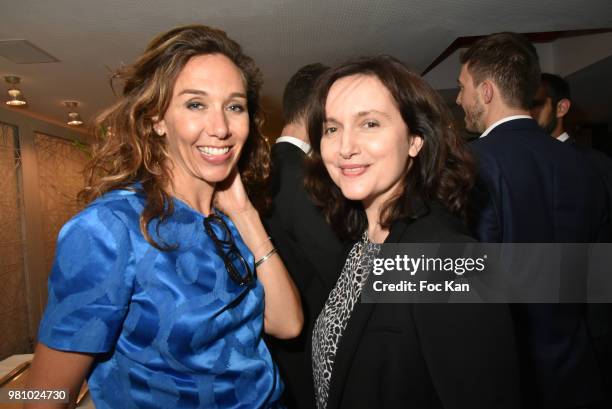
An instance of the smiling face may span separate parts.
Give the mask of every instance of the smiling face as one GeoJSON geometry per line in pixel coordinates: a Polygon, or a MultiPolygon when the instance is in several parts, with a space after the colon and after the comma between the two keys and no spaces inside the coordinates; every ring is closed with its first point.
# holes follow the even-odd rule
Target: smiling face
{"type": "Polygon", "coordinates": [[[376,76],[359,74],[340,78],[331,87],[327,96],[325,108],[326,121],[320,147],[322,159],[332,180],[339,187],[346,198],[363,202],[366,211],[371,205],[378,209],[401,188],[402,180],[408,165],[409,157],[417,156],[423,140],[417,136],[409,137],[409,129],[403,120],[394,99],[388,90],[376,76]]]}
{"type": "Polygon", "coordinates": [[[486,130],[484,114],[484,105],[481,100],[478,90],[479,87],[474,85],[474,80],[467,67],[467,64],[463,64],[458,80],[459,91],[456,100],[457,105],[461,106],[465,114],[465,122],[466,128],[469,132],[482,133],[486,130]]]}
{"type": "Polygon", "coordinates": [[[205,186],[214,188],[215,184],[226,179],[237,165],[240,154],[249,134],[249,120],[247,105],[245,81],[238,67],[223,54],[209,54],[192,57],[179,74],[175,83],[170,103],[163,117],[155,126],[157,132],[166,135],[172,176],[172,183],[177,191],[197,187],[205,186]]]}

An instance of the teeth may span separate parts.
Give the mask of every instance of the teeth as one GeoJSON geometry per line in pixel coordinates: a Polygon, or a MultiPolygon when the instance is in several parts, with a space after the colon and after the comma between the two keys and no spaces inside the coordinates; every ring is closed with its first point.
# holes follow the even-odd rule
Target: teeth
{"type": "Polygon", "coordinates": [[[225,154],[229,151],[230,147],[219,148],[206,146],[204,147],[198,147],[198,150],[203,153],[209,155],[221,155],[225,154]]]}
{"type": "Polygon", "coordinates": [[[354,168],[345,168],[343,169],[344,173],[358,173],[362,171],[363,171],[364,167],[358,167],[354,168]]]}

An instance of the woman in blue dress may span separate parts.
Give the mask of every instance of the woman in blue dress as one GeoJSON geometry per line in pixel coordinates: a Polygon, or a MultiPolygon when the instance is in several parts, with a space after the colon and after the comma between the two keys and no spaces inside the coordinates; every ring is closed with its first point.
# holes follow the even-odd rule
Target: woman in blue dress
{"type": "Polygon", "coordinates": [[[87,378],[96,408],[232,408],[277,407],[283,384],[262,337],[263,331],[281,339],[298,336],[303,322],[298,293],[262,225],[257,210],[264,201],[257,196],[268,173],[267,144],[258,130],[260,74],[253,61],[224,32],[204,26],[179,27],[156,37],[134,64],[120,71],[124,84],[122,96],[97,121],[100,139],[88,169],[88,184],[80,196],[91,203],[61,229],[49,285],[49,300],[39,331],[39,340],[31,372],[30,387],[48,389],[69,388],[72,405],[83,379],[87,378]]]}

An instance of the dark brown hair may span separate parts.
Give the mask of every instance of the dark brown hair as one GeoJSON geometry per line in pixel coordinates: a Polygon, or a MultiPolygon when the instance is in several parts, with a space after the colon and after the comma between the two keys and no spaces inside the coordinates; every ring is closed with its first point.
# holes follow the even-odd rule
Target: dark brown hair
{"type": "Polygon", "coordinates": [[[354,75],[369,75],[378,78],[393,97],[403,120],[408,128],[409,134],[423,137],[423,147],[406,170],[403,179],[403,190],[384,205],[380,218],[382,228],[389,228],[394,221],[403,218],[418,218],[432,201],[438,201],[456,215],[465,216],[467,196],[473,185],[474,165],[473,159],[464,142],[453,129],[451,114],[440,96],[419,76],[412,72],[399,61],[389,56],[360,58],[343,64],[326,72],[320,79],[314,93],[308,117],[308,130],[313,150],[306,167],[306,187],[322,210],[324,216],[341,237],[355,240],[368,226],[362,203],[345,199],[340,189],[334,184],[326,170],[321,157],[320,143],[326,118],[325,111],[326,99],[331,87],[338,79],[354,75]]]}
{"type": "Polygon", "coordinates": [[[302,67],[291,77],[286,86],[283,95],[283,117],[285,124],[288,124],[296,122],[305,116],[310,95],[318,78],[329,68],[321,63],[314,63],[302,67]]]}
{"type": "Polygon", "coordinates": [[[558,103],[563,99],[567,99],[571,101],[571,94],[569,84],[566,80],[561,77],[560,76],[548,73],[541,73],[541,85],[546,89],[547,96],[551,98],[551,103],[554,111],[556,108],[558,103]]]}
{"type": "Polygon", "coordinates": [[[261,114],[259,103],[259,93],[262,82],[260,72],[251,58],[243,54],[240,46],[220,30],[201,25],[191,25],[173,29],[154,38],[135,63],[119,70],[113,77],[124,81],[123,91],[117,102],[96,118],[95,131],[97,142],[94,146],[92,159],[86,168],[87,187],[79,193],[79,200],[87,203],[114,189],[131,189],[136,182],[141,182],[147,202],[140,218],[140,228],[147,241],[157,248],[167,249],[152,239],[147,229],[152,220],[157,218],[162,222],[174,212],[173,203],[170,196],[163,188],[170,182],[170,172],[165,164],[167,159],[167,145],[165,136],[158,136],[153,129],[154,123],[165,114],[170,102],[176,78],[187,63],[194,56],[217,53],[226,56],[240,69],[246,85],[249,120],[249,135],[238,163],[238,167],[247,192],[258,209],[264,206],[266,198],[260,196],[269,174],[269,147],[260,132],[261,114]]]}
{"type": "Polygon", "coordinates": [[[503,100],[511,107],[516,108],[529,109],[540,82],[540,72],[539,59],[535,47],[525,36],[515,33],[505,32],[490,35],[479,40],[460,55],[460,63],[466,64],[475,86],[487,79],[494,81],[501,91],[503,100]]]}

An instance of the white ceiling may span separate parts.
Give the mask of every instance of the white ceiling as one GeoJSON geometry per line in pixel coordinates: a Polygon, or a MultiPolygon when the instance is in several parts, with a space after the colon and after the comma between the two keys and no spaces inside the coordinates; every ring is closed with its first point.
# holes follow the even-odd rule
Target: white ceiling
{"type": "Polygon", "coordinates": [[[352,0],[268,0],[246,1],[222,0],[187,0],[174,2],[162,0],[52,0],[0,0],[0,40],[25,39],[57,58],[61,62],[40,64],[16,64],[0,56],[0,75],[19,75],[22,79],[21,88],[28,100],[28,111],[58,121],[65,121],[67,111],[61,101],[76,100],[81,103],[80,112],[86,120],[113,101],[113,95],[109,86],[109,75],[112,69],[133,61],[153,36],[178,25],[200,23],[222,28],[254,58],[264,73],[264,102],[270,112],[278,110],[280,96],[285,83],[294,71],[303,65],[314,62],[333,64],[352,56],[383,53],[393,54],[420,72],[458,37],[486,34],[501,31],[534,32],[587,29],[612,27],[612,0],[462,0],[388,0],[384,1],[352,0]]]}

